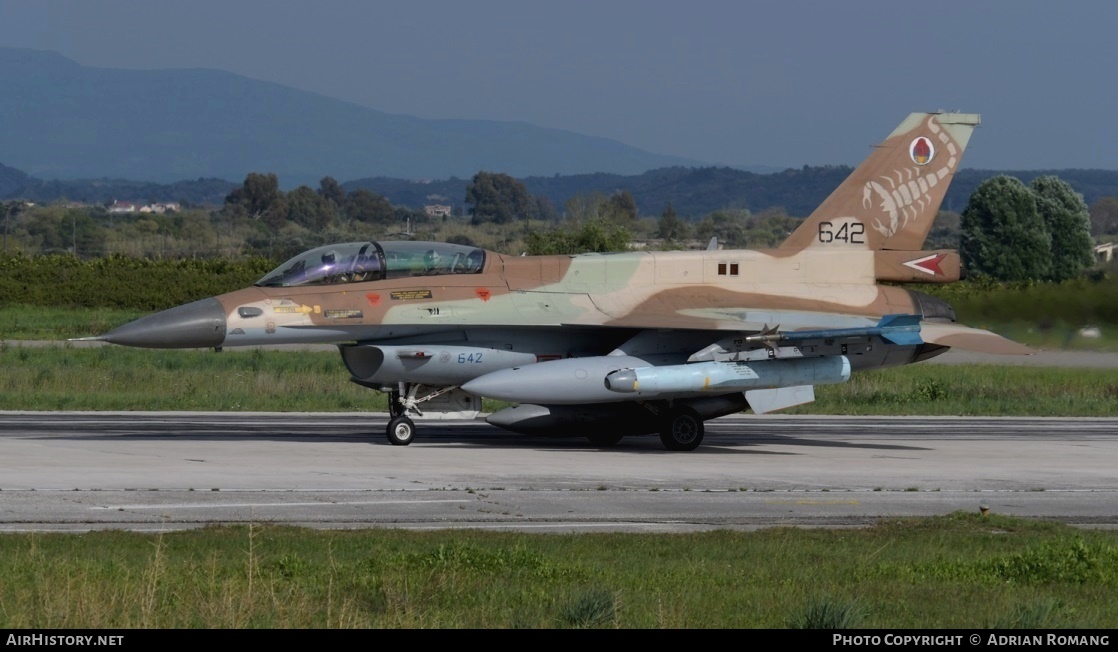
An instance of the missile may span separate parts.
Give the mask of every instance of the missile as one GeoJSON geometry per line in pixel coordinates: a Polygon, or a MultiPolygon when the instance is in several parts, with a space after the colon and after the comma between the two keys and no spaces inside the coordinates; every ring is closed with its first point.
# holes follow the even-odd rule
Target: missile
{"type": "Polygon", "coordinates": [[[606,375],[605,388],[620,394],[635,394],[645,398],[702,392],[729,392],[806,385],[829,384],[844,382],[849,379],[851,371],[849,359],[845,356],[824,356],[824,357],[766,360],[750,362],[708,362],[663,366],[649,366],[620,370],[606,375]]]}
{"type": "Polygon", "coordinates": [[[914,346],[924,343],[919,334],[921,316],[914,314],[894,314],[883,316],[876,326],[855,328],[825,329],[800,331],[778,332],[778,327],[767,328],[757,335],[746,336],[743,341],[754,343],[796,342],[832,339],[844,337],[857,337],[878,336],[894,344],[905,346],[914,346]]]}

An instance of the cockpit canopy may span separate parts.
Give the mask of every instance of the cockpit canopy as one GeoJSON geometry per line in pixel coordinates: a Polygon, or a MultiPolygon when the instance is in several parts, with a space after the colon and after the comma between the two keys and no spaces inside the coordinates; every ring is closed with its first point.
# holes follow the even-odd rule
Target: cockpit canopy
{"type": "Polygon", "coordinates": [[[329,245],[310,250],[292,258],[262,278],[256,286],[281,287],[361,282],[412,276],[481,273],[487,253],[479,248],[447,243],[412,241],[385,241],[381,242],[354,242],[329,245]]]}

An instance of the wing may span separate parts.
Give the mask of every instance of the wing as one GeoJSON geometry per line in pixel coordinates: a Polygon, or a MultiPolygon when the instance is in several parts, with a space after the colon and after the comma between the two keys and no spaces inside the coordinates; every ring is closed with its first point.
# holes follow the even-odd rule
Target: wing
{"type": "Polygon", "coordinates": [[[895,344],[906,345],[929,344],[977,352],[1004,355],[1030,355],[1037,351],[991,332],[954,323],[921,320],[919,315],[897,315],[873,317],[806,311],[724,309],[691,309],[668,314],[636,313],[604,323],[570,321],[568,325],[588,325],[624,328],[724,332],[752,339],[761,334],[769,334],[763,341],[778,343],[800,342],[809,339],[880,335],[902,332],[909,333],[916,332],[918,336],[907,336],[901,340],[885,338],[895,344]]]}
{"type": "Polygon", "coordinates": [[[881,318],[822,312],[779,310],[758,310],[727,308],[696,308],[657,313],[652,311],[631,313],[625,316],[609,319],[603,322],[600,315],[589,314],[584,318],[565,319],[563,325],[627,328],[632,329],[671,329],[757,333],[777,325],[786,331],[867,327],[876,324],[881,318]]]}

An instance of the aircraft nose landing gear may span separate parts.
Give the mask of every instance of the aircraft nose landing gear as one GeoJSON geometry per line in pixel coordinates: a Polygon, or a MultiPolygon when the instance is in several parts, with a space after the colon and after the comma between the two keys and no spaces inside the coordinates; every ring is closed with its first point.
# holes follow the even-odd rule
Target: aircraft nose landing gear
{"type": "Polygon", "coordinates": [[[437,387],[427,386],[417,383],[407,383],[401,382],[396,389],[381,389],[389,394],[388,408],[390,417],[386,430],[387,439],[392,445],[401,446],[409,445],[415,439],[416,427],[413,418],[421,420],[456,419],[472,419],[477,417],[480,400],[458,389],[457,385],[437,387]],[[422,403],[424,409],[419,408],[422,403]]]}
{"type": "Polygon", "coordinates": [[[391,418],[386,428],[387,439],[394,446],[406,446],[413,441],[415,434],[415,425],[413,421],[408,415],[409,411],[422,415],[416,406],[416,392],[419,385],[400,383],[398,389],[389,393],[388,409],[391,418]]]}

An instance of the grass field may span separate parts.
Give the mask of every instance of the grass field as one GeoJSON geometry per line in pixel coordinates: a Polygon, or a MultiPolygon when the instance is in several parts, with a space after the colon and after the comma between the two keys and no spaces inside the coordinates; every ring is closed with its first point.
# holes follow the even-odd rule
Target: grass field
{"type": "Polygon", "coordinates": [[[146,311],[106,308],[62,307],[48,307],[17,305],[0,305],[0,340],[58,340],[99,335],[111,329],[147,314],[146,311]]]}
{"type": "Polygon", "coordinates": [[[1118,352],[1118,327],[1108,324],[1104,324],[1087,328],[1076,327],[1061,323],[1047,324],[1042,327],[1034,322],[1021,321],[998,322],[977,320],[972,322],[963,322],[969,326],[986,329],[1031,347],[1043,350],[1078,350],[1118,352]]]}
{"type": "Polygon", "coordinates": [[[464,531],[416,532],[385,530],[321,531],[254,525],[212,528],[156,535],[116,532],[0,536],[0,627],[7,628],[691,628],[1113,628],[1118,625],[1118,532],[1076,530],[1058,524],[958,513],[923,520],[889,520],[871,528],[847,530],[775,528],[750,533],[726,531],[681,535],[611,534],[549,535],[464,531]]]}

